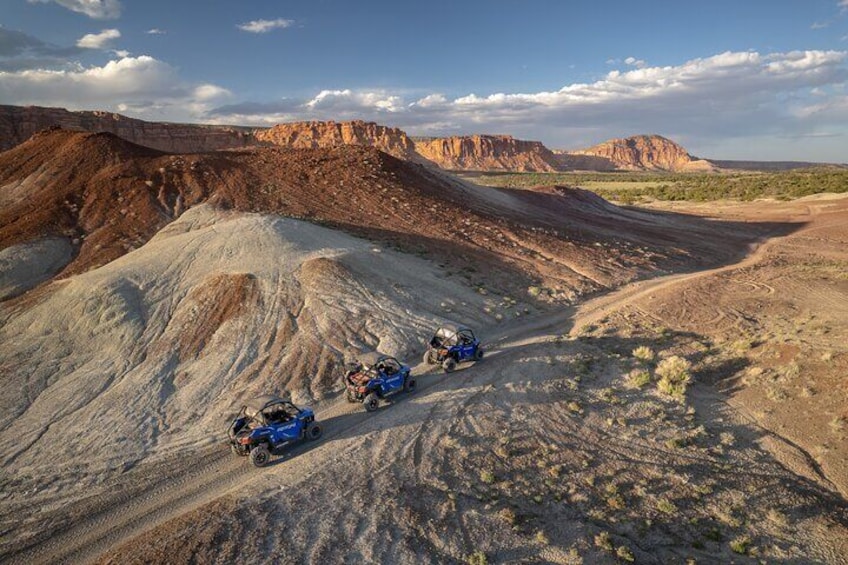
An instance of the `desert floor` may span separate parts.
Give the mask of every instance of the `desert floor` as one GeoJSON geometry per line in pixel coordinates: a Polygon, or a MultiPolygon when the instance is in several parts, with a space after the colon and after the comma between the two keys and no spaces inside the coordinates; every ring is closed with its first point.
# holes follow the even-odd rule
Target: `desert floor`
{"type": "Polygon", "coordinates": [[[420,385],[414,394],[396,397],[372,415],[338,395],[314,406],[326,432],[319,442],[298,446],[260,470],[230,453],[225,441],[226,421],[204,432],[215,441],[200,441],[151,456],[94,482],[68,472],[34,491],[7,478],[0,503],[2,559],[17,562],[367,562],[438,563],[466,561],[580,563],[750,562],[751,557],[771,563],[848,563],[848,199],[824,196],[784,202],[654,205],[654,209],[734,221],[789,223],[793,230],[761,242],[740,262],[714,269],[682,272],[632,283],[568,307],[536,312],[486,327],[484,317],[475,328],[488,347],[485,359],[448,376],[412,361],[420,385]],[[688,360],[692,379],[683,401],[658,393],[656,367],[674,356],[688,360]]]}

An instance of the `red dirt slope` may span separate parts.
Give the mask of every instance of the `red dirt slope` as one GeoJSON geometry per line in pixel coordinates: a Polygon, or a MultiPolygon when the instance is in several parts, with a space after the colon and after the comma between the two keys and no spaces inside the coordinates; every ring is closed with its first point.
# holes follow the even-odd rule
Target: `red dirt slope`
{"type": "Polygon", "coordinates": [[[59,276],[82,272],[112,260],[141,245],[190,206],[203,202],[244,211],[267,212],[314,221],[359,235],[402,245],[408,251],[431,254],[461,269],[470,283],[526,289],[528,283],[544,286],[541,297],[564,298],[634,278],[642,272],[725,261],[763,233],[773,231],[776,226],[706,222],[698,219],[625,210],[582,191],[556,189],[540,192],[500,190],[472,186],[425,166],[399,160],[373,148],[346,146],[324,149],[294,149],[261,147],[194,155],[167,154],[134,145],[107,133],[91,134],[54,129],[45,131],[0,156],[0,248],[49,234],[71,238],[77,255],[59,276]]]}

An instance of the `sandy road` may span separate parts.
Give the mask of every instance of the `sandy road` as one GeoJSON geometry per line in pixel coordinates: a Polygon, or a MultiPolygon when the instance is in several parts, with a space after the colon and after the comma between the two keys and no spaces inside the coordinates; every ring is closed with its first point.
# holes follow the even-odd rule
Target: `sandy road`
{"type": "MultiPolygon", "coordinates": [[[[125,490],[123,494],[104,493],[87,502],[92,510],[83,520],[74,522],[59,532],[45,532],[27,547],[12,548],[0,558],[18,563],[86,562],[95,559],[108,550],[176,517],[263,479],[263,472],[255,469],[243,459],[233,457],[224,444],[192,453],[184,459],[174,463],[168,476],[145,487],[125,490]]],[[[633,283],[588,301],[581,305],[483,330],[491,356],[502,356],[514,348],[541,342],[595,322],[616,309],[661,289],[696,279],[751,265],[757,262],[768,247],[768,242],[759,246],[738,263],[709,270],[667,276],[633,283]]],[[[358,404],[348,404],[342,397],[316,406],[317,419],[325,424],[324,438],[318,443],[300,445],[275,461],[271,469],[275,476],[287,475],[295,481],[301,472],[297,460],[300,455],[313,450],[321,450],[320,456],[332,459],[342,456],[332,449],[333,440],[340,437],[345,431],[369,421],[372,427],[379,426],[381,420],[392,417],[397,407],[383,407],[374,414],[366,414],[358,404]]],[[[451,381],[432,374],[432,369],[421,364],[412,370],[419,378],[418,394],[428,391],[435,392],[452,387],[451,381]]],[[[503,363],[492,363],[493,371],[503,363]]]]}

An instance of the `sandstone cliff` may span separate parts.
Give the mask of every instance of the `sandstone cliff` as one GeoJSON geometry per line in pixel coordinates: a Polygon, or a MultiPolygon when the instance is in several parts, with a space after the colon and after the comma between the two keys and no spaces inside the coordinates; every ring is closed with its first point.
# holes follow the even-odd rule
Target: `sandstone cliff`
{"type": "Polygon", "coordinates": [[[61,108],[31,107],[0,105],[0,151],[5,151],[27,140],[36,132],[51,127],[59,126],[70,130],[111,133],[136,144],[167,152],[186,153],[196,153],[256,145],[257,141],[249,128],[149,122],[109,112],[95,111],[69,111],[61,108]]]}
{"type": "Polygon", "coordinates": [[[69,111],[61,108],[29,107],[0,105],[0,153],[25,141],[38,131],[56,126],[79,131],[111,133],[138,145],[173,153],[197,153],[261,145],[272,145],[294,148],[324,148],[352,145],[373,147],[399,158],[424,163],[430,162],[449,170],[539,172],[554,172],[560,170],[588,170],[603,171],[626,170],[707,171],[716,169],[716,164],[691,157],[683,147],[659,135],[643,135],[609,141],[587,149],[572,151],[552,152],[540,142],[520,140],[507,135],[476,135],[441,138],[411,138],[400,129],[363,121],[327,122],[311,121],[280,124],[268,129],[258,128],[149,122],[103,111],[69,111]]]}
{"type": "Polygon", "coordinates": [[[420,138],[415,140],[415,148],[421,155],[445,169],[487,171],[495,170],[533,172],[552,172],[558,169],[556,158],[553,153],[540,142],[519,140],[507,135],[474,135],[443,138],[420,138]]]}
{"type": "Polygon", "coordinates": [[[399,158],[415,161],[425,160],[416,152],[415,145],[405,132],[399,129],[359,120],[345,122],[319,121],[284,123],[276,125],[269,129],[256,131],[255,136],[260,142],[284,147],[299,148],[326,148],[344,145],[356,145],[373,147],[399,158]]]}
{"type": "Polygon", "coordinates": [[[556,157],[560,168],[600,170],[657,170],[683,172],[712,170],[716,167],[707,161],[692,157],[683,147],[664,137],[657,135],[640,135],[621,139],[614,139],[584,150],[560,152],[556,157]]]}

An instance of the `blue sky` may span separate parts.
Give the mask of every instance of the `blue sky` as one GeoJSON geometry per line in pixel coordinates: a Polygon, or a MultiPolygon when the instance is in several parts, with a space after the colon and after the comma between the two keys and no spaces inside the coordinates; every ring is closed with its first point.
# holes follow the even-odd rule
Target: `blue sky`
{"type": "Polygon", "coordinates": [[[539,139],[552,148],[581,148],[610,138],[657,132],[681,143],[695,155],[716,158],[848,162],[848,0],[644,1],[466,0],[419,2],[316,0],[171,0],[0,0],[0,103],[109,110],[149,120],[258,125],[309,119],[365,119],[402,128],[412,135],[507,133],[526,139],[539,139]]]}

